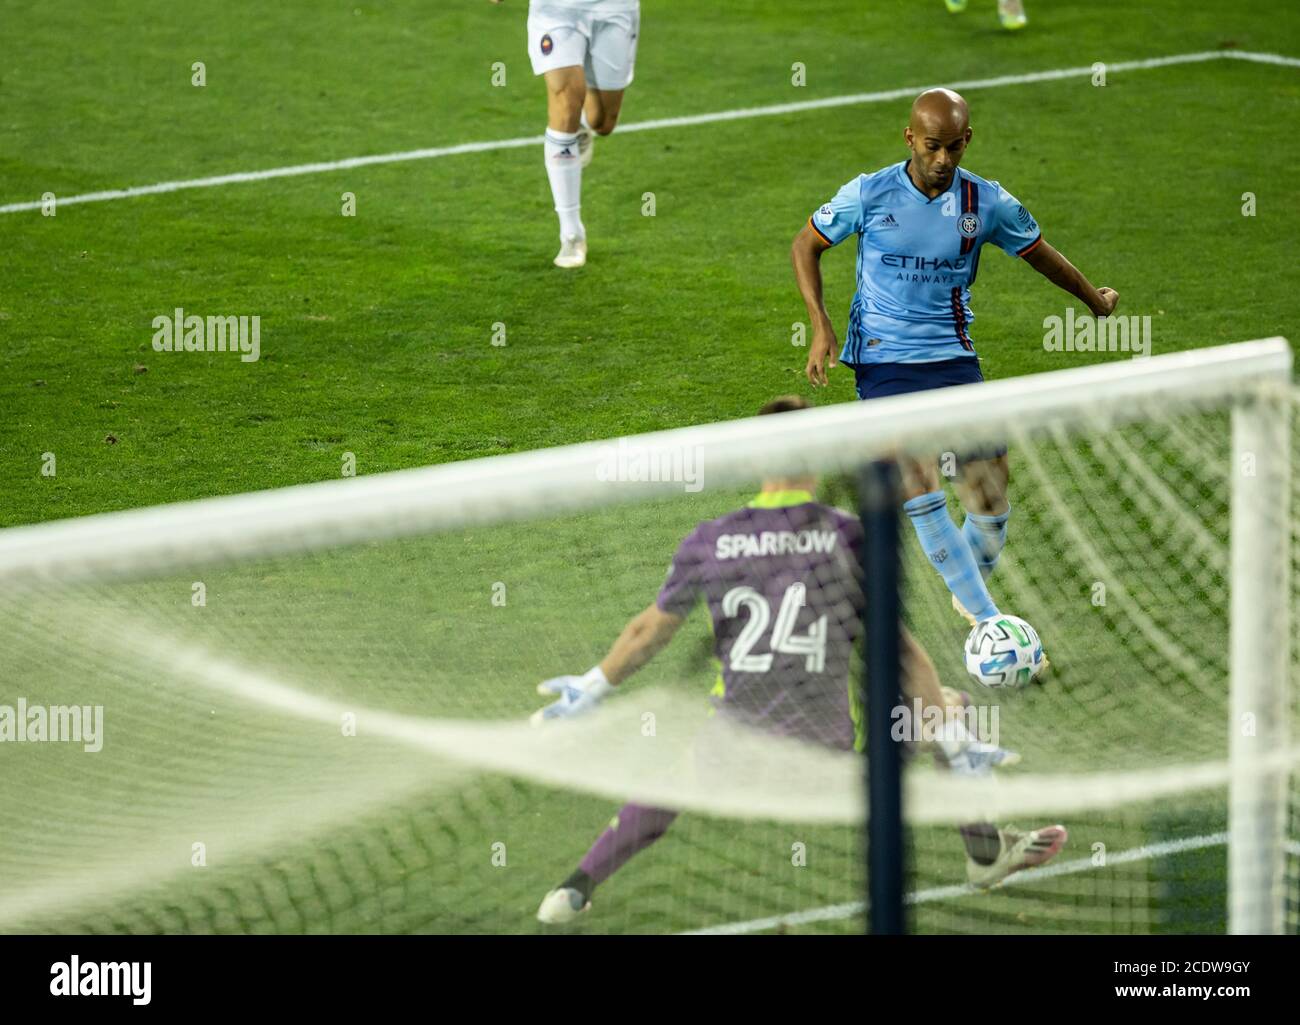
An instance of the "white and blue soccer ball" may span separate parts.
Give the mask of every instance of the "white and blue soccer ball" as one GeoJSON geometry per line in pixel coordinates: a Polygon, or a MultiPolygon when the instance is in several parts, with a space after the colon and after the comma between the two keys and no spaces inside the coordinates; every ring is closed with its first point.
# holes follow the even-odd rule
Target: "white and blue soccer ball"
{"type": "Polygon", "coordinates": [[[989,688],[1016,688],[1026,685],[1035,678],[1045,665],[1042,643],[1035,629],[1023,619],[1010,615],[1000,615],[981,621],[971,630],[965,645],[965,660],[968,671],[977,681],[989,688]]]}

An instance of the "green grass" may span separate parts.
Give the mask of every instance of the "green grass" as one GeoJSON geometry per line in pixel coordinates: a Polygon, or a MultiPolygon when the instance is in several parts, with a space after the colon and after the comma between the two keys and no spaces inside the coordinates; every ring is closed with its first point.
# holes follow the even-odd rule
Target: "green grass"
{"type": "MultiPolygon", "coordinates": [[[[805,316],[788,267],[788,243],[810,211],[853,175],[902,158],[906,100],[623,135],[601,141],[583,192],[593,262],[576,274],[551,268],[556,232],[540,156],[533,147],[381,166],[0,216],[0,526],[335,478],[348,451],[364,474],[749,415],[776,392],[808,390],[791,327],[805,316]],[[174,309],[262,317],[262,359],[153,352],[150,321],[174,309]],[[357,217],[340,217],[341,193],[356,193],[357,217]],[[643,193],[656,194],[656,217],[641,216],[643,193]],[[40,475],[45,452],[57,457],[57,476],[40,475]],[[496,322],[507,325],[507,346],[490,344],[496,322]]],[[[0,203],[541,132],[544,104],[524,51],[524,2],[168,5],[148,0],[126,14],[64,2],[0,4],[0,23],[23,33],[0,78],[0,203]],[[491,64],[507,63],[507,86],[491,87],[491,64]],[[206,62],[207,86],[189,84],[194,60],[206,62]]],[[[1119,289],[1123,313],[1152,316],[1156,354],[1293,331],[1294,226],[1300,74],[1293,68],[1225,60],[1046,83],[969,90],[975,135],[965,166],[1006,186],[1033,211],[1046,236],[1096,282],[1119,289]],[[1241,216],[1244,192],[1257,196],[1258,216],[1241,216]]],[[[430,552],[413,547],[276,568],[206,570],[214,632],[328,694],[413,713],[522,715],[534,701],[519,679],[584,667],[655,590],[675,542],[694,521],[725,511],[737,496],[710,490],[701,499],[627,512],[607,536],[581,517],[544,539],[503,530],[472,532],[430,552]],[[448,636],[488,685],[464,708],[420,674],[447,652],[448,636]],[[503,630],[484,597],[497,579],[510,584],[509,626],[503,630]],[[297,650],[278,640],[268,618],[288,608],[297,650]],[[401,670],[382,682],[365,677],[376,652],[401,670]]],[[[1032,4],[1030,28],[1013,36],[996,31],[990,1],[954,19],[939,4],[745,1],[721,6],[646,0],[636,80],[624,105],[623,122],[1231,47],[1300,56],[1298,15],[1276,4],[1032,4]],[[791,86],[792,62],[807,64],[807,87],[791,86]]],[[[172,877],[107,901],[23,920],[37,929],[528,931],[539,893],[564,875],[611,812],[606,802],[491,778],[450,795],[401,791],[357,821],[335,822],[273,850],[252,849],[199,883],[172,877]],[[492,869],[481,845],[494,836],[509,844],[511,870],[492,869]]],[[[592,931],[682,929],[851,900],[861,891],[852,834],[685,819],[612,884],[592,931]],[[790,870],[794,841],[810,843],[810,870],[790,870]]],[[[187,748],[205,712],[182,701],[169,728],[149,684],[127,669],[115,680],[99,657],[51,654],[35,631],[11,656],[29,692],[74,698],[89,663],[125,738],[99,769],[128,793],[166,770],[191,786],[200,775],[187,748]]],[[[973,335],[990,379],[1042,372],[1109,357],[1043,351],[1043,317],[1064,312],[1066,298],[1022,264],[989,252],[975,290],[973,335]]],[[[1059,553],[1041,487],[1021,479],[1006,588],[1053,619],[1066,616],[1094,578],[1072,552],[1059,553]]],[[[921,907],[917,924],[930,928],[1082,928],[1098,896],[1077,878],[992,898],[921,907]]],[[[1053,693],[1007,711],[1033,751],[1051,751],[1048,711],[1076,722],[1113,692],[1079,673],[1053,693]]],[[[1222,849],[1131,870],[1134,908],[1147,907],[1167,872],[1188,864],[1208,896],[1175,916],[1189,929],[1213,928],[1222,849]]],[[[1097,841],[1113,849],[1179,835],[1179,823],[1139,816],[1072,823],[1079,858],[1097,841]]],[[[932,650],[952,651],[962,634],[936,581],[916,571],[912,606],[932,650]]],[[[706,629],[699,622],[648,676],[700,690],[707,685],[706,629]]],[[[917,887],[957,882],[962,864],[950,832],[917,834],[917,887]]],[[[36,793],[86,770],[57,754],[0,752],[36,793]]],[[[191,573],[131,593],[160,622],[188,614],[191,573]]],[[[852,246],[825,258],[829,310],[841,330],[852,291],[852,246]]],[[[1119,613],[1079,627],[1070,645],[1109,644],[1106,672],[1131,648],[1119,613]]],[[[1213,801],[1179,820],[1191,832],[1221,828],[1213,801]]],[[[1171,631],[1191,637],[1194,614],[1172,607],[1154,612],[1171,631]]],[[[1211,661],[1223,609],[1213,608],[1196,657],[1211,661]]],[[[839,370],[822,402],[852,400],[851,374],[839,370]]],[[[221,743],[234,745],[248,725],[233,706],[221,743]]],[[[170,822],[178,837],[203,830],[199,813],[170,822]]],[[[1117,493],[1103,504],[1128,523],[1138,515],[1117,493]]],[[[1130,722],[1125,760],[1142,746],[1141,730],[1130,722]]],[[[948,683],[961,678],[952,658],[938,658],[948,683]]]]}

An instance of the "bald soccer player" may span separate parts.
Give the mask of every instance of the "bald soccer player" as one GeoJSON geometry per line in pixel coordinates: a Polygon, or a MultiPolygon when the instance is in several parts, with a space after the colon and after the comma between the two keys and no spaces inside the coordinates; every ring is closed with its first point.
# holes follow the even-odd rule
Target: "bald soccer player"
{"type": "MultiPolygon", "coordinates": [[[[969,297],[986,241],[1025,262],[1101,317],[1114,311],[1119,293],[1096,286],[1045,240],[1032,214],[996,181],[988,181],[960,167],[972,134],[966,100],[948,89],[931,89],[916,98],[903,136],[910,153],[906,160],[852,180],[810,217],[791,246],[796,279],[815,331],[805,371],[814,387],[828,384],[827,367],[836,367],[837,334],[824,304],[820,257],[827,249],[857,234],[856,291],[839,360],[854,371],[858,397],[863,400],[984,380],[970,330],[974,318],[969,297]]],[[[900,461],[908,515],[925,552],[953,595],[953,605],[973,624],[1001,614],[986,585],[1005,543],[1010,508],[1006,495],[1009,470],[1005,447],[958,454],[955,488],[966,515],[959,531],[949,514],[935,459],[900,461]]]]}

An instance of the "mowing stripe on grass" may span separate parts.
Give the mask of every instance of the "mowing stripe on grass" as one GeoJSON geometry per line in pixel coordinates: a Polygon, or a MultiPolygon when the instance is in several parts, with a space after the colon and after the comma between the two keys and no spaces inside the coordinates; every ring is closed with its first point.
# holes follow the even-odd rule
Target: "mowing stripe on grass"
{"type": "MultiPolygon", "coordinates": [[[[709,927],[685,932],[680,935],[734,935],[766,931],[785,926],[796,926],[851,917],[865,912],[865,902],[855,901],[795,913],[709,927]]],[[[1106,856],[1106,867],[1167,856],[1203,848],[1227,844],[1229,835],[1226,831],[1143,846],[1106,856]]],[[[1002,885],[1011,886],[1059,876],[1075,874],[1096,867],[1091,857],[1021,871],[1007,878],[1002,885]]],[[[957,898],[983,892],[968,884],[958,884],[916,891],[907,896],[906,904],[917,905],[957,898]]]]}
{"type": "MultiPolygon", "coordinates": [[[[541,145],[542,136],[530,136],[343,159],[99,191],[57,198],[58,206],[114,200],[328,172],[369,166],[541,145]]],[[[651,120],[623,125],[618,130],[620,134],[795,113],[844,106],[874,103],[910,98],[932,85],[922,85],[875,92],[851,94],[804,101],[651,120]]],[[[1300,68],[1300,59],[1275,54],[1238,51],[1211,51],[1105,64],[1107,74],[1143,70],[1226,58],[1300,68]]],[[[1092,65],[939,84],[965,91],[1090,76],[1095,73],[1092,65]]],[[[0,204],[0,214],[41,210],[42,200],[0,204]]]]}

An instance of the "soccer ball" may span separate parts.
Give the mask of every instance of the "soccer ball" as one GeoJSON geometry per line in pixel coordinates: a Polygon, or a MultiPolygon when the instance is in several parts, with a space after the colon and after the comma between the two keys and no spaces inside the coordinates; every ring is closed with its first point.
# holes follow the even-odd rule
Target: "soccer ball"
{"type": "Polygon", "coordinates": [[[969,673],[982,684],[990,688],[1013,688],[1025,685],[1037,676],[1044,664],[1043,648],[1037,632],[1028,622],[1015,616],[1001,615],[982,621],[971,630],[965,645],[965,662],[969,673]]]}

